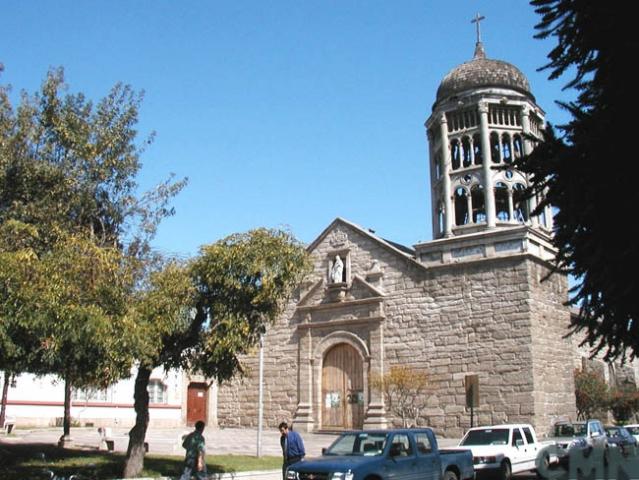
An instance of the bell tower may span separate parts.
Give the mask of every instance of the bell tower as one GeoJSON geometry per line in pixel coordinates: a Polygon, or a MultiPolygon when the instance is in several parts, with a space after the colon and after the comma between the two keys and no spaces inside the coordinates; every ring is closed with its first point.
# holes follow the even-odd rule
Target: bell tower
{"type": "Polygon", "coordinates": [[[507,62],[487,58],[480,35],[480,21],[485,18],[478,15],[471,21],[476,24],[477,38],[473,58],[450,71],[443,79],[438,89],[431,115],[425,124],[429,144],[433,230],[434,239],[454,237],[488,230],[503,229],[524,224],[547,233],[552,229],[550,210],[538,217],[531,217],[530,213],[537,205],[538,199],[524,199],[523,192],[528,185],[528,179],[523,173],[509,167],[514,160],[530,152],[532,146],[528,136],[540,137],[544,124],[544,112],[536,103],[527,79],[519,69],[507,62]]]}

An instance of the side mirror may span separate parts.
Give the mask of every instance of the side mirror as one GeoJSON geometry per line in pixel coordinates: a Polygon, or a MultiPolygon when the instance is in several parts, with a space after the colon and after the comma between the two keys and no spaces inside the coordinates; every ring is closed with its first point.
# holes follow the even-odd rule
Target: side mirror
{"type": "Polygon", "coordinates": [[[324,455],[326,455],[327,449],[328,448],[324,447],[321,450],[321,454],[324,455]]]}
{"type": "Polygon", "coordinates": [[[524,443],[523,439],[517,439],[515,443],[516,447],[520,447],[524,445],[524,443]]]}
{"type": "Polygon", "coordinates": [[[595,438],[600,436],[601,435],[600,432],[596,431],[592,431],[594,432],[591,432],[590,437],[595,438]]]}

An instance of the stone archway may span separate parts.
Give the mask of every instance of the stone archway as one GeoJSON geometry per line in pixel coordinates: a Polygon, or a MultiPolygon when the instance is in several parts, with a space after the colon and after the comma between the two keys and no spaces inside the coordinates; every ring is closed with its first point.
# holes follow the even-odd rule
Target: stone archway
{"type": "Polygon", "coordinates": [[[364,375],[362,358],[354,347],[347,343],[340,343],[330,348],[324,356],[322,364],[322,429],[359,429],[363,428],[365,402],[364,398],[364,375]]]}

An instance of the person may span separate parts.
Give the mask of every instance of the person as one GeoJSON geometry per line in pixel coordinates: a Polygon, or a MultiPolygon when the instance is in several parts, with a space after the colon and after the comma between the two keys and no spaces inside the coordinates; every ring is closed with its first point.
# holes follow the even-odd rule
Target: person
{"type": "Polygon", "coordinates": [[[183,441],[182,445],[186,450],[184,465],[184,470],[179,480],[190,480],[193,473],[199,480],[207,478],[207,473],[205,459],[205,439],[203,435],[205,424],[202,420],[195,423],[195,430],[186,436],[183,441]]]}
{"type": "Polygon", "coordinates": [[[334,283],[341,283],[343,280],[343,262],[340,256],[338,254],[335,258],[331,271],[331,281],[334,283]]]}
{"type": "Polygon", "coordinates": [[[281,422],[278,427],[281,434],[280,441],[283,453],[283,466],[282,468],[283,480],[286,480],[286,469],[291,465],[302,460],[305,455],[305,450],[303,441],[300,435],[296,432],[289,428],[287,422],[281,422]]]}

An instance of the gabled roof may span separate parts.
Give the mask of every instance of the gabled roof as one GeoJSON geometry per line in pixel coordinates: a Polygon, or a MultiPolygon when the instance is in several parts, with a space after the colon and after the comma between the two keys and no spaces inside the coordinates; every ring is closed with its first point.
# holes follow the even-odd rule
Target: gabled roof
{"type": "Polygon", "coordinates": [[[422,268],[426,267],[418,262],[415,257],[415,251],[411,248],[405,246],[382,238],[378,236],[370,230],[339,217],[337,217],[329,226],[324,229],[316,239],[307,246],[307,251],[312,252],[324,239],[328,234],[338,226],[342,225],[354,230],[390,251],[422,268]]]}

